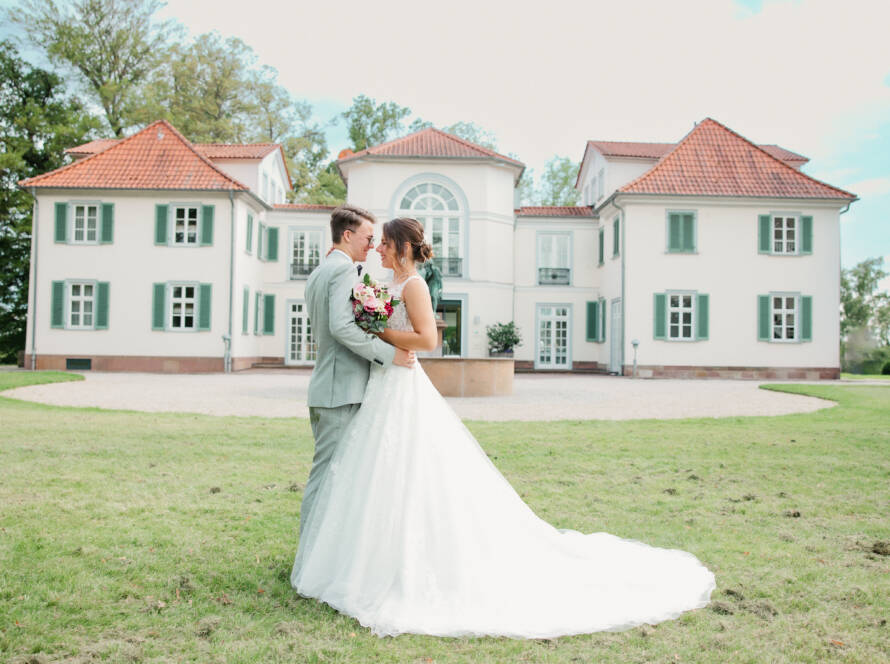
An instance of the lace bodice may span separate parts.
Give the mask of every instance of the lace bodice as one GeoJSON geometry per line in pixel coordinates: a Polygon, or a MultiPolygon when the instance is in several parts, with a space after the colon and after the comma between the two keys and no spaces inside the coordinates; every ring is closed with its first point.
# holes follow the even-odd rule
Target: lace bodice
{"type": "Polygon", "coordinates": [[[392,283],[388,285],[389,292],[400,300],[399,304],[395,307],[393,313],[388,322],[388,327],[395,330],[406,331],[413,331],[413,327],[409,318],[405,304],[401,297],[404,286],[410,281],[416,279],[424,281],[419,275],[412,275],[400,283],[392,283]]]}

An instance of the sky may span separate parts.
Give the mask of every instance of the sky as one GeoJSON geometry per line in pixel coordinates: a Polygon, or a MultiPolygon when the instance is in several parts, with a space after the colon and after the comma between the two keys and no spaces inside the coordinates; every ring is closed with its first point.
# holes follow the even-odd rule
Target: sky
{"type": "MultiPolygon", "coordinates": [[[[890,269],[890,41],[886,35],[890,5],[882,0],[641,0],[550,0],[545,3],[521,3],[514,0],[451,0],[446,3],[425,3],[414,0],[339,1],[267,0],[169,0],[160,15],[181,22],[193,36],[213,30],[241,38],[255,50],[260,62],[277,68],[280,82],[296,97],[312,103],[317,120],[325,122],[347,108],[358,93],[408,106],[417,116],[441,126],[468,120],[494,133],[500,152],[515,154],[538,174],[554,154],[580,161],[587,139],[678,142],[698,121],[710,116],[756,143],[776,143],[810,158],[805,173],[856,194],[860,197],[841,218],[842,264],[847,268],[868,257],[882,256],[890,269]]],[[[328,128],[328,142],[333,155],[348,144],[342,123],[328,128]]]]}

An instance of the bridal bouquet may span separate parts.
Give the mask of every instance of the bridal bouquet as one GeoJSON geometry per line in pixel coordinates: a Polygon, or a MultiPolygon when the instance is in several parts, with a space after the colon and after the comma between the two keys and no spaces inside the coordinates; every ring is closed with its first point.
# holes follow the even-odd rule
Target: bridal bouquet
{"type": "Polygon", "coordinates": [[[351,298],[353,311],[357,325],[366,331],[378,333],[384,330],[387,322],[399,300],[388,292],[385,286],[377,282],[366,273],[361,281],[353,287],[351,298]]]}

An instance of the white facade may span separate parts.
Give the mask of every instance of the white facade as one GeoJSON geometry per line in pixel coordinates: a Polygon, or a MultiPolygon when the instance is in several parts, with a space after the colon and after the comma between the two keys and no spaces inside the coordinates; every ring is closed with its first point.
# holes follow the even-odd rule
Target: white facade
{"type": "MultiPolygon", "coordinates": [[[[713,375],[831,377],[839,368],[839,217],[845,201],[612,194],[650,169],[656,160],[608,156],[588,148],[577,180],[585,207],[514,210],[515,186],[522,167],[496,159],[372,156],[340,161],[349,202],[372,211],[380,221],[404,215],[422,219],[444,278],[441,315],[447,320],[445,354],[471,358],[488,357],[486,325],[515,321],[524,340],[514,351],[518,369],[631,372],[635,355],[640,375],[713,375]],[[790,253],[762,253],[761,226],[768,215],[770,227],[789,223],[795,247],[790,253]],[[679,249],[671,246],[671,215],[687,215],[691,235],[679,249]],[[802,252],[803,224],[807,224],[807,249],[802,252]]],[[[93,369],[138,369],[164,371],[240,370],[259,364],[312,365],[314,352],[304,293],[306,276],[330,248],[330,208],[281,205],[289,180],[279,149],[257,159],[213,159],[219,168],[250,188],[250,192],[202,192],[38,189],[26,351],[38,368],[64,368],[91,359],[93,369]],[[85,214],[112,214],[113,237],[87,242],[74,241],[74,216],[83,227],[85,214]],[[177,214],[196,215],[194,243],[175,241],[177,214]],[[67,206],[67,237],[58,242],[58,204],[67,206]],[[159,206],[165,206],[168,227],[164,242],[159,237],[159,206]],[[204,237],[207,214],[211,216],[212,238],[204,237]],[[163,312],[157,300],[163,284],[163,312]],[[64,289],[60,315],[58,291],[64,289]]],[[[387,278],[373,251],[365,268],[376,277],[387,278]]]]}

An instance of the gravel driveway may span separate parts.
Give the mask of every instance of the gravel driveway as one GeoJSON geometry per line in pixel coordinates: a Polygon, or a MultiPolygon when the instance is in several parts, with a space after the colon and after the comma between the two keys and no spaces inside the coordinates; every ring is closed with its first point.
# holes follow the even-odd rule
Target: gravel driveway
{"type": "MultiPolygon", "coordinates": [[[[538,421],[542,420],[587,419],[615,420],[649,418],[668,419],[676,418],[769,415],[809,412],[832,406],[832,401],[760,390],[758,382],[722,380],[644,380],[594,375],[519,374],[515,376],[513,396],[506,397],[470,398],[448,398],[449,403],[463,419],[502,421],[509,420],[538,421]]],[[[308,417],[306,401],[310,372],[301,370],[266,370],[228,374],[166,374],[85,372],[85,381],[31,386],[5,391],[3,396],[49,404],[158,412],[183,412],[222,415],[277,417],[308,417]]]]}

